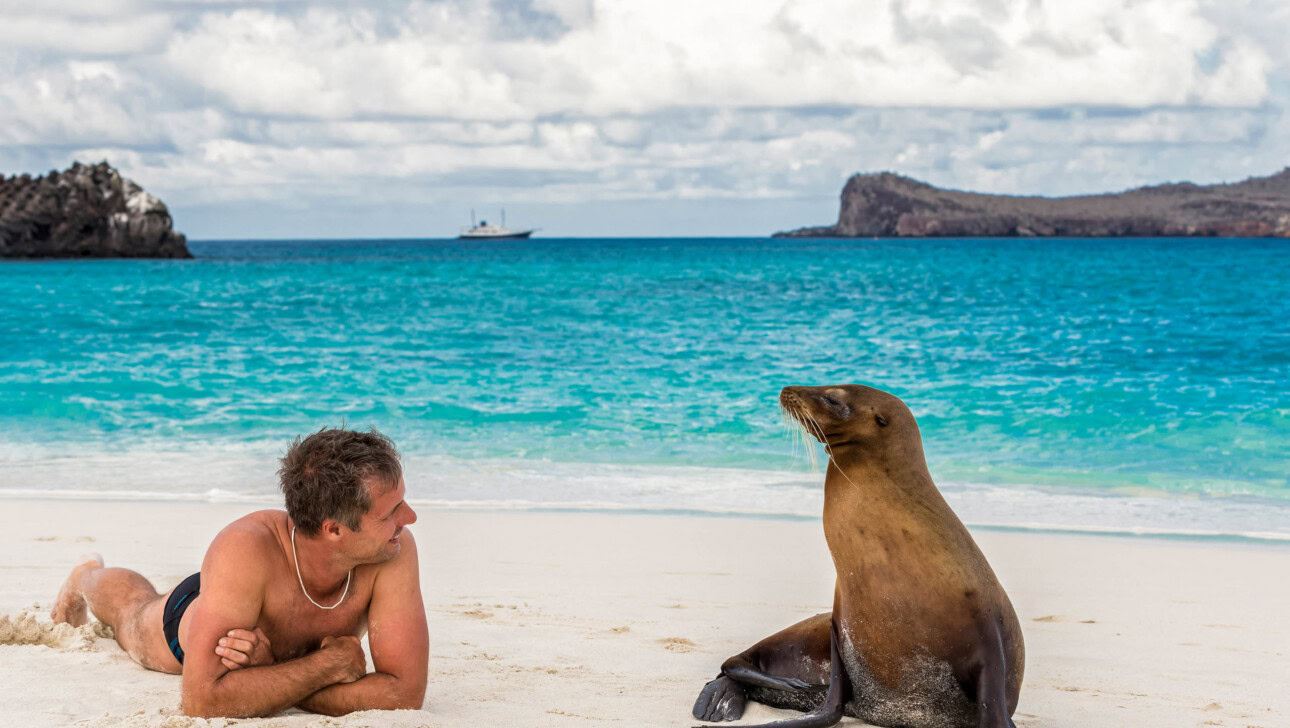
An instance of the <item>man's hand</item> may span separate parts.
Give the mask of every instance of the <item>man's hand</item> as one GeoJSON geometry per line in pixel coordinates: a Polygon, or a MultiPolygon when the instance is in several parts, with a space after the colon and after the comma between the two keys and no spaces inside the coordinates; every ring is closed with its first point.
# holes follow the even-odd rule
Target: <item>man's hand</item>
{"type": "Polygon", "coordinates": [[[324,637],[320,645],[320,652],[328,653],[336,663],[336,683],[348,683],[356,681],[366,675],[366,658],[358,638],[349,635],[324,637]]]}
{"type": "Polygon", "coordinates": [[[274,664],[274,659],[269,639],[257,626],[253,631],[238,629],[231,630],[225,637],[219,639],[215,652],[220,657],[221,663],[231,671],[246,667],[252,667],[274,664]]]}

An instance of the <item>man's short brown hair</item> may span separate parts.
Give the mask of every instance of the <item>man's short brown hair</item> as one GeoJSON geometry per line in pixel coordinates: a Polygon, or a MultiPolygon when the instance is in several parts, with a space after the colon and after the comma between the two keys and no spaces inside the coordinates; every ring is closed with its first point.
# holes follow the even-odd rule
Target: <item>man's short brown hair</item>
{"type": "Polygon", "coordinates": [[[288,514],[299,530],[307,535],[317,534],[326,518],[333,519],[356,531],[361,528],[361,516],[371,507],[373,487],[384,493],[385,488],[396,487],[402,474],[399,455],[392,441],[374,428],[364,432],[342,428],[324,428],[304,438],[297,437],[281,460],[278,474],[288,514]]]}

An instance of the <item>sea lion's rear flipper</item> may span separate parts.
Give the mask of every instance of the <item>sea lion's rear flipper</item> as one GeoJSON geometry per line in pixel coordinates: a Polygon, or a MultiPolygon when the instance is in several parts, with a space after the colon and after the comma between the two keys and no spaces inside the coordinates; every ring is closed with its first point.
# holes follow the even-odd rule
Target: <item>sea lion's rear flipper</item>
{"type": "Polygon", "coordinates": [[[749,728],[827,728],[839,722],[844,714],[844,707],[851,697],[851,684],[840,656],[840,644],[836,624],[830,620],[830,675],[827,692],[822,703],[813,711],[801,717],[748,727],[749,728]]]}
{"type": "Polygon", "coordinates": [[[981,631],[979,652],[977,660],[976,689],[979,728],[1016,728],[1009,715],[1007,696],[1007,666],[1001,631],[996,619],[985,618],[981,620],[981,631]]]}

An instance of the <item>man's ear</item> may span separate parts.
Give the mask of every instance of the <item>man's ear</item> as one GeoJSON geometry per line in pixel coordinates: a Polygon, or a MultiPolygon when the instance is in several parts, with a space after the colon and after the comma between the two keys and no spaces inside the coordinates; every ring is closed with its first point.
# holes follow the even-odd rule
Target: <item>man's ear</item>
{"type": "Polygon", "coordinates": [[[324,519],[320,528],[320,534],[325,538],[339,538],[345,531],[350,530],[337,520],[331,519],[324,519]]]}

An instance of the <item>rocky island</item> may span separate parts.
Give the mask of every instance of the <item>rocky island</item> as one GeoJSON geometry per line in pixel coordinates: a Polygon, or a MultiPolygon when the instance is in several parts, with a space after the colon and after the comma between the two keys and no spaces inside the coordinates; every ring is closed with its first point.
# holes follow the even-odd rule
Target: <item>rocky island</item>
{"type": "Polygon", "coordinates": [[[1027,236],[1106,237],[1207,236],[1240,237],[1290,236],[1290,167],[1274,175],[1230,184],[1200,185],[1180,183],[1138,188],[1118,193],[1056,198],[983,194],[943,189],[890,172],[852,175],[843,190],[837,224],[776,233],[775,237],[996,237],[1027,236]]]}
{"type": "Polygon", "coordinates": [[[0,177],[0,258],[191,258],[185,237],[172,229],[172,220],[165,205],[106,163],[84,165],[78,162],[67,170],[33,178],[29,175],[0,177]]]}

